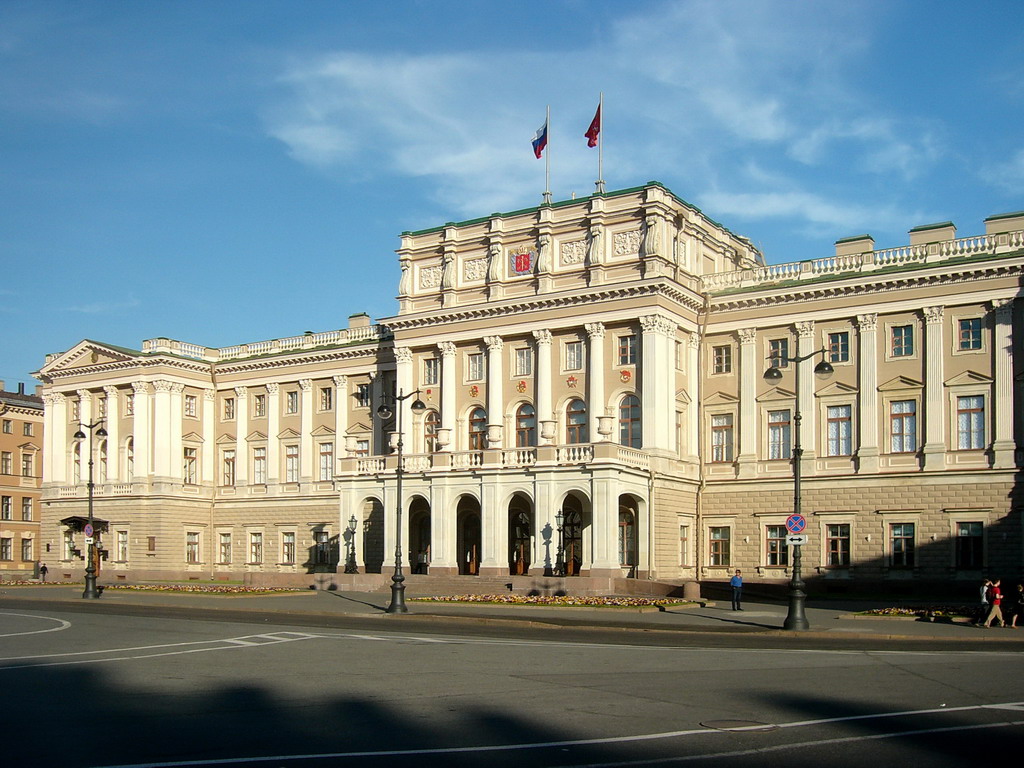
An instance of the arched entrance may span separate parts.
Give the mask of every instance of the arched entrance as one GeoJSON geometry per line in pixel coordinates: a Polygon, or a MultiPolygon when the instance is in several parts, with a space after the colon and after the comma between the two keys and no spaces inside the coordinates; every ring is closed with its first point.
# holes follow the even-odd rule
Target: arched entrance
{"type": "Polygon", "coordinates": [[[619,497],[619,506],[617,532],[618,554],[618,561],[624,575],[631,578],[636,577],[638,564],[637,533],[638,509],[636,500],[630,496],[624,495],[619,497]]]}
{"type": "Polygon", "coordinates": [[[366,573],[381,573],[384,560],[384,510],[382,502],[375,498],[365,499],[363,504],[362,521],[363,528],[362,539],[362,551],[366,573]]]}
{"type": "Polygon", "coordinates": [[[570,495],[564,501],[562,507],[562,569],[565,576],[579,576],[582,569],[584,549],[584,510],[581,502],[577,497],[570,495]]]}
{"type": "Polygon", "coordinates": [[[481,518],[479,501],[471,497],[462,497],[458,503],[457,522],[457,542],[459,557],[458,567],[460,575],[478,575],[481,557],[481,518]]]}
{"type": "Polygon", "coordinates": [[[424,574],[428,573],[430,558],[431,534],[431,519],[429,503],[421,497],[416,497],[410,505],[409,518],[409,558],[410,568],[413,573],[424,574]]]}
{"type": "Polygon", "coordinates": [[[517,495],[510,501],[508,510],[509,530],[509,572],[513,575],[525,575],[529,573],[532,559],[533,531],[533,517],[532,506],[527,499],[517,495]]]}

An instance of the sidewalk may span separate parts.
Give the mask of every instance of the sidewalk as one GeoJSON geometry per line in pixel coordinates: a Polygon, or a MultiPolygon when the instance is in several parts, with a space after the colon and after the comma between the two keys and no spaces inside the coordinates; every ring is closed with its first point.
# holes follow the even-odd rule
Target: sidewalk
{"type": "Polygon", "coordinates": [[[383,612],[391,600],[388,592],[312,591],[274,595],[215,595],[163,592],[107,590],[97,602],[82,600],[82,586],[4,586],[0,588],[0,611],[14,611],[20,603],[38,610],[37,603],[86,610],[93,605],[129,607],[135,606],[174,610],[187,609],[197,615],[208,611],[230,613],[234,617],[287,623],[288,617],[303,617],[303,621],[346,617],[377,618],[390,630],[401,624],[412,628],[425,622],[449,621],[453,628],[471,632],[472,625],[507,623],[524,626],[755,635],[765,636],[939,640],[989,644],[1019,643],[1024,649],[1024,628],[979,628],[968,624],[920,621],[912,618],[858,617],[854,612],[884,605],[876,604],[809,600],[804,611],[811,630],[798,632],[782,630],[789,606],[774,602],[747,602],[743,611],[734,613],[727,604],[709,603],[662,610],[654,608],[564,607],[494,604],[420,602],[407,596],[408,614],[390,615],[383,612]]]}

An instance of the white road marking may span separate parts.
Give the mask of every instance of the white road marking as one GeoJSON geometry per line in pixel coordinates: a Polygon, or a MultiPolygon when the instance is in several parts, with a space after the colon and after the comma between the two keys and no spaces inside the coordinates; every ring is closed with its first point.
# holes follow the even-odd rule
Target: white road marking
{"type": "Polygon", "coordinates": [[[0,634],[0,637],[11,637],[28,635],[60,631],[67,629],[71,626],[70,622],[54,617],[15,613],[7,611],[0,611],[0,615],[30,618],[43,620],[57,622],[59,626],[45,629],[0,634]]]}

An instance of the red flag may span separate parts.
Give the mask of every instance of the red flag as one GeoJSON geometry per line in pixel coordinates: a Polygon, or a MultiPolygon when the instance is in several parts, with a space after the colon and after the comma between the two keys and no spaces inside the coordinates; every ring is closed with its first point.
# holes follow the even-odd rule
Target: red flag
{"type": "Polygon", "coordinates": [[[592,121],[587,131],[584,135],[588,140],[588,147],[593,147],[597,146],[598,138],[601,128],[601,106],[599,105],[592,121]]]}

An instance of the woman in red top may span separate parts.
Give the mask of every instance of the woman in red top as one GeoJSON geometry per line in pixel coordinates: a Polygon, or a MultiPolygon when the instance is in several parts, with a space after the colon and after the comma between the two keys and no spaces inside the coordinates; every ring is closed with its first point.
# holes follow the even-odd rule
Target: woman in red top
{"type": "Polygon", "coordinates": [[[1001,608],[1001,604],[1002,596],[1000,588],[1001,581],[997,579],[993,581],[989,597],[990,609],[984,625],[987,628],[991,627],[992,621],[998,618],[1001,625],[1005,627],[1005,622],[1002,615],[1001,608]]]}

